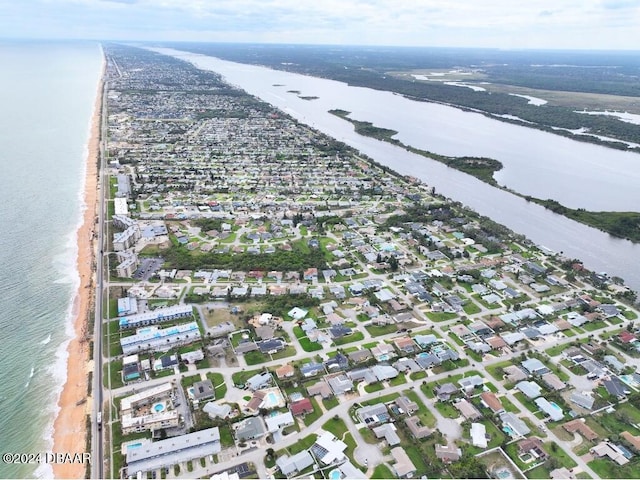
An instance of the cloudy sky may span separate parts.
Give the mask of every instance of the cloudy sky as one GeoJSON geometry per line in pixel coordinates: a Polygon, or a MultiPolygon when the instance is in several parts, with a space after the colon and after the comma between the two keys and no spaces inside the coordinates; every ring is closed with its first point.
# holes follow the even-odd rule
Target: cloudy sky
{"type": "Polygon", "coordinates": [[[640,0],[45,0],[0,0],[0,38],[82,38],[108,40],[163,40],[329,44],[531,48],[640,49],[640,0]]]}

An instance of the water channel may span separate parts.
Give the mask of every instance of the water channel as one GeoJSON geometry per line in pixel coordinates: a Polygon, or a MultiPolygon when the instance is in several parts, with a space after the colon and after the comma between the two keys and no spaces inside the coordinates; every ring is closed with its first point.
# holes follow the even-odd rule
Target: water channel
{"type": "Polygon", "coordinates": [[[543,247],[583,260],[588,268],[622,277],[634,290],[640,290],[640,245],[619,239],[556,214],[505,191],[490,186],[473,177],[385,142],[355,134],[352,124],[329,113],[331,109],[349,110],[352,118],[399,131],[397,138],[404,143],[440,154],[482,156],[499,159],[506,167],[495,176],[498,182],[520,192],[542,198],[553,198],[570,207],[592,210],[640,211],[640,155],[576,141],[530,128],[510,124],[447,106],[410,100],[393,93],[352,86],[340,82],[227,61],[212,57],[169,49],[154,49],[188,61],[200,68],[217,72],[229,82],[284,111],[303,123],[345,143],[401,173],[418,177],[439,192],[524,235],[543,247]],[[319,97],[314,100],[304,100],[300,96],[319,97]]]}

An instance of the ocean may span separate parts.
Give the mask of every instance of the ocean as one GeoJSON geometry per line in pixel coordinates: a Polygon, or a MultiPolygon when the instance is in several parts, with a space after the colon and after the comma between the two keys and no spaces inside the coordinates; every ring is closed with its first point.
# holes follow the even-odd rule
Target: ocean
{"type": "MultiPolygon", "coordinates": [[[[79,281],[76,265],[76,233],[84,206],[83,199],[84,174],[90,123],[102,66],[102,52],[99,44],[94,42],[2,41],[0,47],[0,172],[0,360],[0,453],[33,453],[51,451],[54,418],[57,412],[57,401],[66,377],[66,349],[72,333],[72,303],[79,281]]],[[[17,465],[0,462],[0,478],[53,477],[48,465],[17,465]]]]}

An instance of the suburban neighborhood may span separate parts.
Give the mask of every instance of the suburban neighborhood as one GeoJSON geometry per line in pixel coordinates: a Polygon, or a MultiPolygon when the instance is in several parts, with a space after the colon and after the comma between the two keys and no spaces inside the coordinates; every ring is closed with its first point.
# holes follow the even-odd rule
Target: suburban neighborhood
{"type": "MultiPolygon", "coordinates": [[[[415,178],[402,176],[226,83],[218,76],[154,51],[106,44],[108,201],[108,294],[103,322],[106,455],[112,478],[313,478],[334,480],[368,478],[640,478],[640,323],[635,293],[619,278],[588,270],[579,260],[552,252],[445,197],[415,178]]],[[[282,85],[283,95],[299,95],[282,85]]]]}

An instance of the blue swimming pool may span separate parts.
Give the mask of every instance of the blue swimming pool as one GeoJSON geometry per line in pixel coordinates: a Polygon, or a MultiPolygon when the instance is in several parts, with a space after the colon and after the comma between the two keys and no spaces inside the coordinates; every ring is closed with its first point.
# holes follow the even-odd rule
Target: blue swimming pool
{"type": "Polygon", "coordinates": [[[562,408],[554,402],[549,402],[551,406],[552,406],[557,410],[561,412],[562,412],[562,408]]]}
{"type": "Polygon", "coordinates": [[[329,476],[330,480],[340,480],[341,478],[341,474],[340,470],[336,469],[335,469],[330,472],[329,471],[329,476]]]}

